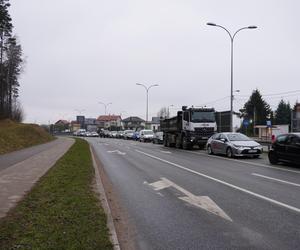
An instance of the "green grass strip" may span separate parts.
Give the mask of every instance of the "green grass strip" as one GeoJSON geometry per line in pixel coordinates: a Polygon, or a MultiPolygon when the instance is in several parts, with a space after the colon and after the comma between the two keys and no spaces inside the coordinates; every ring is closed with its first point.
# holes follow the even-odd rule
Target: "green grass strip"
{"type": "Polygon", "coordinates": [[[0,249],[109,249],[113,249],[112,245],[109,239],[109,232],[106,226],[106,216],[93,190],[92,184],[94,179],[94,171],[88,142],[77,138],[75,143],[65,155],[39,181],[34,187],[16,207],[4,218],[0,219],[0,249]]]}

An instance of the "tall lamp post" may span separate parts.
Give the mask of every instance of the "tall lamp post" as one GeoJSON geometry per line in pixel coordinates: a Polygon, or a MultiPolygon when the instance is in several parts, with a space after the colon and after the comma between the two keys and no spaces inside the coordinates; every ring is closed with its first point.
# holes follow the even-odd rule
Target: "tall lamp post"
{"type": "Polygon", "coordinates": [[[243,27],[239,29],[232,35],[229,30],[222,26],[214,23],[209,22],[207,25],[221,28],[227,32],[230,38],[231,42],[231,82],[230,101],[230,131],[233,132],[233,45],[236,34],[242,30],[249,29],[255,29],[258,27],[256,26],[251,26],[243,27]]]}
{"type": "Polygon", "coordinates": [[[148,95],[150,88],[155,87],[160,85],[156,84],[151,85],[148,87],[143,84],[139,83],[137,83],[135,84],[143,87],[144,87],[146,91],[146,126],[148,122],[148,95]]]}
{"type": "Polygon", "coordinates": [[[106,104],[102,102],[97,102],[100,104],[104,105],[105,109],[105,116],[107,113],[107,107],[112,104],[111,102],[106,104]]]}

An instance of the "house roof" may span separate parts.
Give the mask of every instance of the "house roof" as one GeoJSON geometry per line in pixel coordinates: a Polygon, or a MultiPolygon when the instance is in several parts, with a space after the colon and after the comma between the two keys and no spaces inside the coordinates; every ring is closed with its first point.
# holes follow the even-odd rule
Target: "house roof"
{"type": "Polygon", "coordinates": [[[134,116],[130,117],[127,118],[122,120],[124,122],[146,122],[144,120],[138,117],[134,116]]]}
{"type": "Polygon", "coordinates": [[[112,121],[117,121],[119,118],[121,121],[121,116],[117,115],[102,115],[98,117],[97,120],[98,121],[105,121],[103,122],[112,121]]]}
{"type": "Polygon", "coordinates": [[[56,124],[62,124],[66,125],[70,123],[66,120],[59,120],[54,124],[58,125],[56,124]]]}

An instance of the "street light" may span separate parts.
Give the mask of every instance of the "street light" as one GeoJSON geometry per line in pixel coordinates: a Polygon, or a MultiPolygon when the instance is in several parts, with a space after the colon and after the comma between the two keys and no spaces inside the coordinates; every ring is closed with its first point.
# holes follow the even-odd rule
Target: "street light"
{"type": "Polygon", "coordinates": [[[147,126],[148,118],[148,93],[150,88],[155,87],[160,85],[156,84],[151,85],[148,87],[143,84],[139,83],[136,83],[136,85],[139,85],[145,88],[146,92],[146,124],[147,126]]]}
{"type": "Polygon", "coordinates": [[[106,104],[102,102],[97,102],[100,104],[104,105],[105,109],[105,116],[107,113],[107,107],[112,104],[111,102],[106,104]]]}
{"type": "Polygon", "coordinates": [[[229,30],[222,26],[214,23],[208,22],[207,25],[211,26],[215,26],[223,29],[227,32],[230,38],[231,42],[231,83],[230,100],[230,130],[232,133],[233,129],[233,44],[236,34],[242,30],[247,29],[255,29],[258,27],[256,26],[251,26],[243,27],[239,29],[232,35],[229,30]]]}

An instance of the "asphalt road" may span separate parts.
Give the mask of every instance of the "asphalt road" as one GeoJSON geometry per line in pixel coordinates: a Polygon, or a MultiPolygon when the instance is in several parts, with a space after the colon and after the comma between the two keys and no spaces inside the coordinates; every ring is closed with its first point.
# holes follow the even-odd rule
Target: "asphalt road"
{"type": "Polygon", "coordinates": [[[262,159],[229,159],[219,156],[210,156],[199,150],[187,151],[164,147],[160,145],[113,139],[91,138],[87,139],[94,148],[97,155],[103,164],[106,172],[119,196],[122,205],[129,215],[130,219],[137,231],[135,241],[138,249],[300,249],[300,168],[282,165],[274,167],[269,165],[264,155],[262,159]]]}

